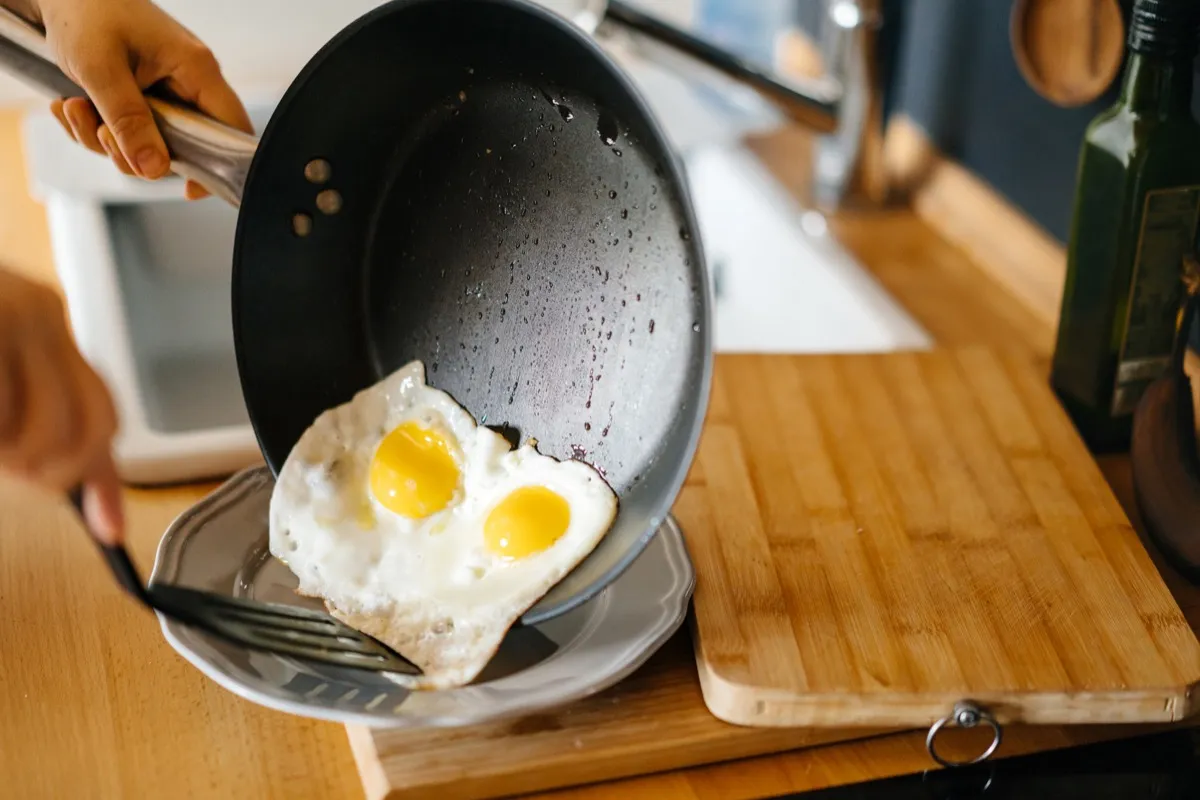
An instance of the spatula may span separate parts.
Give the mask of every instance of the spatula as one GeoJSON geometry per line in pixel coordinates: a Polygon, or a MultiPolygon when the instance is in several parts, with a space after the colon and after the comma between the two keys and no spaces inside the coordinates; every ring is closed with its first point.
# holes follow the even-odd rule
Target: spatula
{"type": "MultiPolygon", "coordinates": [[[[321,612],[285,605],[244,600],[173,584],[156,583],[145,585],[123,545],[99,544],[100,548],[116,580],[133,598],[145,606],[183,624],[203,630],[227,641],[250,649],[323,665],[411,675],[422,675],[420,668],[378,641],[321,612]]],[[[84,520],[81,489],[68,492],[69,499],[84,520]]]]}

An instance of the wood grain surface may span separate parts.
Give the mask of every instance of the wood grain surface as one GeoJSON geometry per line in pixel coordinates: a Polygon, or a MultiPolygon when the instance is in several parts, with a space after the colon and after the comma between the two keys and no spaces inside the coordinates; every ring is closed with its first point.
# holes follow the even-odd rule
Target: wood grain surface
{"type": "Polygon", "coordinates": [[[951,351],[860,356],[718,356],[712,401],[698,457],[675,509],[698,571],[693,630],[702,696],[720,723],[698,703],[696,675],[679,665],[678,639],[635,677],[596,697],[536,718],[449,731],[351,730],[351,742],[369,798],[498,797],[850,739],[933,722],[962,698],[981,701],[1003,722],[1168,722],[1190,713],[1190,685],[1200,678],[1200,645],[1108,487],[1028,358],[999,356],[985,347],[951,351]]]}
{"type": "Polygon", "coordinates": [[[971,348],[952,351],[823,357],[739,356],[718,358],[712,403],[695,467],[675,510],[697,567],[694,632],[701,684],[708,707],[723,720],[743,725],[925,726],[948,714],[957,700],[978,700],[1000,720],[1040,724],[1176,721],[1195,711],[1190,689],[1200,678],[1200,645],[1094,462],[1030,359],[971,348]]]}
{"type": "MultiPolygon", "coordinates": [[[[128,600],[111,578],[73,513],[59,497],[0,478],[0,780],[0,796],[23,800],[159,798],[356,798],[362,791],[342,725],[286,715],[246,702],[214,683],[176,654],[164,639],[155,618],[128,600]]],[[[0,112],[0,267],[52,284],[56,282],[44,211],[27,196],[18,113],[0,112]]],[[[126,492],[129,543],[134,560],[148,575],[162,532],[176,516],[210,492],[213,484],[126,492]]]]}
{"type": "Polygon", "coordinates": [[[387,798],[451,798],[471,800],[509,796],[764,754],[876,735],[887,731],[865,730],[743,728],[720,722],[707,711],[702,700],[689,638],[684,632],[672,639],[643,669],[612,689],[562,709],[512,721],[448,730],[374,730],[353,726],[348,731],[368,800],[387,798]]]}
{"type": "MultiPolygon", "coordinates": [[[[0,796],[16,798],[269,797],[356,797],[361,791],[342,726],[280,714],[236,698],[179,657],[165,641],[155,618],[130,601],[112,580],[71,509],[51,495],[0,480],[0,740],[0,796]]],[[[162,532],[174,517],[210,491],[208,486],[127,493],[132,554],[141,569],[148,574],[162,532]]]]}
{"type": "MultiPolygon", "coordinates": [[[[364,795],[343,727],[262,709],[216,686],[169,648],[154,621],[120,596],[67,508],[55,497],[0,481],[0,753],[1,795],[17,798],[287,798],[356,798],[364,795]]],[[[981,344],[1044,362],[1053,332],[1006,283],[987,271],[987,249],[964,251],[909,209],[830,217],[830,230],[942,345],[981,344]]],[[[629,752],[631,764],[591,785],[536,795],[541,800],[566,800],[619,797],[660,800],[744,800],[820,788],[925,769],[930,765],[920,731],[613,781],[605,779],[667,767],[629,752]]],[[[51,282],[55,281],[44,211],[27,195],[17,112],[0,112],[0,265],[51,282]]],[[[146,568],[167,523],[213,487],[190,486],[126,493],[133,557],[146,568]]],[[[1008,728],[1000,755],[1012,755],[1152,731],[1158,726],[1073,725],[1008,728]]],[[[686,639],[679,638],[632,680],[667,687],[687,686],[671,716],[712,718],[704,711],[686,639]]],[[[750,142],[772,173],[799,196],[807,182],[807,136],[794,129],[783,129],[750,142]]],[[[1160,563],[1165,578],[1195,628],[1200,622],[1200,593],[1160,563]]],[[[1134,517],[1126,458],[1101,458],[1100,467],[1134,517]]],[[[475,750],[503,756],[513,735],[511,730],[475,750]]],[[[952,737],[947,746],[977,753],[977,741],[952,737]]],[[[583,769],[572,785],[597,780],[596,773],[583,769]]],[[[779,730],[762,729],[750,735],[780,736],[779,730]]],[[[432,760],[423,768],[444,769],[432,760]]]]}

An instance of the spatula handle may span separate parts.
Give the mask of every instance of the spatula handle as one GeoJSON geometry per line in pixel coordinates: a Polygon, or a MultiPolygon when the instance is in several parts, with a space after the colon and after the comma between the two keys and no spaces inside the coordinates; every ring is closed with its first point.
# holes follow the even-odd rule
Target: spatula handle
{"type": "MultiPolygon", "coordinates": [[[[119,584],[140,603],[153,610],[154,608],[141,577],[131,560],[126,549],[121,545],[97,544],[110,570],[119,584]]],[[[80,485],[67,491],[67,497],[86,527],[88,525],[83,505],[83,490],[80,485]]]]}

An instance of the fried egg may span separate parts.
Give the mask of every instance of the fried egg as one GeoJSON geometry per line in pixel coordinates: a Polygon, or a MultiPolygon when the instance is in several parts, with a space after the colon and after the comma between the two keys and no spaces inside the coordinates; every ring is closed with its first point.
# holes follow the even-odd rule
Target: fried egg
{"type": "Polygon", "coordinates": [[[323,599],[332,616],[385,643],[423,669],[424,676],[389,676],[410,688],[440,689],[470,684],[490,661],[512,624],[593,550],[611,526],[617,511],[617,496],[593,468],[579,461],[557,461],[527,443],[515,449],[499,434],[479,424],[446,393],[426,385],[424,364],[413,361],[336,408],[323,412],[300,438],[277,476],[269,511],[270,551],[297,575],[300,593],[323,599]]]}

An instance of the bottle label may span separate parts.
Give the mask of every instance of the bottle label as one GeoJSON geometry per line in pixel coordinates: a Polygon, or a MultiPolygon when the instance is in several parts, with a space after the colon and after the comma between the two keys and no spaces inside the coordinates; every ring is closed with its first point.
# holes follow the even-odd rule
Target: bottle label
{"type": "Polygon", "coordinates": [[[1132,413],[1146,387],[1161,375],[1169,366],[1176,336],[1176,324],[1183,297],[1182,270],[1184,257],[1194,250],[1200,209],[1200,185],[1147,192],[1134,265],[1125,329],[1120,348],[1111,413],[1116,416],[1132,413]]]}

